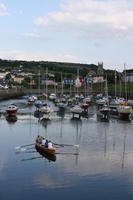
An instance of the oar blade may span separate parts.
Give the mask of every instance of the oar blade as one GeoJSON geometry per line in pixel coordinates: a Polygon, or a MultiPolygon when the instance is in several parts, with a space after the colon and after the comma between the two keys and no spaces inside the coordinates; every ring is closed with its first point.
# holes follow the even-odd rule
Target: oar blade
{"type": "Polygon", "coordinates": [[[18,153],[23,152],[27,150],[26,148],[16,147],[16,153],[18,153]]]}

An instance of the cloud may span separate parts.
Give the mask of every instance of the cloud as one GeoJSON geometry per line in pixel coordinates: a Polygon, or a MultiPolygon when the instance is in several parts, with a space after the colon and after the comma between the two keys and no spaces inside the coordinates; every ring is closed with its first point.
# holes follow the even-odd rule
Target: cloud
{"type": "Polygon", "coordinates": [[[36,61],[43,61],[41,60],[49,61],[66,62],[79,62],[79,60],[74,56],[70,54],[64,54],[60,53],[54,54],[54,55],[43,52],[39,53],[34,53],[18,51],[14,50],[15,51],[0,51],[0,58],[4,59],[19,60],[36,61]]]}
{"type": "Polygon", "coordinates": [[[49,12],[47,15],[39,17],[35,20],[35,24],[39,26],[56,29],[57,30],[63,30],[68,32],[72,32],[76,35],[82,35],[95,38],[106,38],[104,37],[111,38],[109,37],[114,38],[125,37],[128,39],[133,39],[133,5],[126,0],[116,0],[118,1],[110,0],[106,0],[108,1],[102,0],[70,0],[65,3],[60,5],[60,10],[58,11],[49,12]]]}
{"type": "Polygon", "coordinates": [[[0,16],[7,16],[9,14],[6,6],[4,3],[0,2],[0,16]]]}
{"type": "Polygon", "coordinates": [[[26,37],[25,38],[31,39],[35,40],[33,39],[38,39],[44,41],[44,40],[51,41],[55,40],[54,36],[45,36],[36,32],[37,31],[31,31],[33,32],[28,32],[21,35],[22,36],[26,37]]]}
{"type": "Polygon", "coordinates": [[[22,34],[26,37],[31,38],[40,38],[40,35],[34,32],[28,32],[30,33],[26,33],[22,34]]]}
{"type": "Polygon", "coordinates": [[[72,181],[67,179],[66,181],[66,178],[64,182],[64,180],[61,176],[57,176],[56,178],[51,175],[47,174],[41,174],[41,175],[34,178],[33,182],[38,185],[40,186],[38,187],[45,188],[49,188],[53,189],[58,188],[63,188],[72,186],[72,181]]]}

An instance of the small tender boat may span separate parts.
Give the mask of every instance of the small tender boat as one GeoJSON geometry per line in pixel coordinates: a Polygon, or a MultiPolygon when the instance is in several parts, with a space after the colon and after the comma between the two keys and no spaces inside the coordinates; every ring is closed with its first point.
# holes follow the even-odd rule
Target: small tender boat
{"type": "Polygon", "coordinates": [[[104,105],[100,110],[100,112],[104,115],[108,115],[110,111],[110,108],[106,105],[104,105]]]}
{"type": "Polygon", "coordinates": [[[49,96],[49,100],[54,101],[56,98],[56,94],[55,93],[51,93],[49,96]]]}
{"type": "Polygon", "coordinates": [[[74,107],[70,109],[71,113],[81,114],[83,111],[83,110],[79,105],[75,105],[74,107]]]}
{"type": "Polygon", "coordinates": [[[73,102],[72,99],[68,99],[67,104],[69,106],[71,106],[73,102]]]}
{"type": "Polygon", "coordinates": [[[12,116],[8,115],[7,117],[6,115],[6,121],[7,119],[8,123],[13,124],[17,121],[17,116],[16,115],[12,116]]]}
{"type": "Polygon", "coordinates": [[[38,110],[39,109],[41,108],[43,104],[42,105],[42,101],[38,100],[35,102],[35,106],[38,110]]]}
{"type": "Polygon", "coordinates": [[[82,101],[85,103],[89,105],[90,105],[92,100],[92,96],[88,96],[82,101]]]}
{"type": "Polygon", "coordinates": [[[34,104],[35,100],[34,96],[29,96],[28,99],[28,104],[30,105],[34,104]]]}
{"type": "Polygon", "coordinates": [[[10,104],[7,109],[6,111],[9,117],[10,116],[15,116],[18,110],[18,107],[14,104],[10,104]]]}
{"type": "Polygon", "coordinates": [[[132,112],[132,107],[130,106],[123,105],[118,107],[118,111],[120,119],[125,119],[130,120],[132,112]]]}
{"type": "Polygon", "coordinates": [[[46,104],[43,104],[41,108],[40,107],[39,111],[45,114],[48,114],[52,111],[50,106],[49,105],[45,103],[46,104]]]}
{"type": "Polygon", "coordinates": [[[104,97],[103,98],[96,100],[96,104],[99,106],[103,106],[104,104],[108,103],[108,99],[104,97]]]}
{"type": "Polygon", "coordinates": [[[97,115],[99,117],[102,119],[104,119],[108,120],[109,119],[110,107],[109,109],[108,105],[105,104],[102,108],[98,110],[97,115]]]}
{"type": "Polygon", "coordinates": [[[83,103],[81,106],[82,109],[87,110],[89,105],[87,103],[83,103]]]}
{"type": "Polygon", "coordinates": [[[37,137],[35,144],[35,146],[38,150],[42,151],[47,154],[55,155],[56,151],[56,148],[55,147],[49,148],[48,148],[43,145],[42,146],[41,140],[44,138],[40,136],[39,140],[37,137]],[[40,140],[40,138],[41,138],[41,139],[40,140]]]}

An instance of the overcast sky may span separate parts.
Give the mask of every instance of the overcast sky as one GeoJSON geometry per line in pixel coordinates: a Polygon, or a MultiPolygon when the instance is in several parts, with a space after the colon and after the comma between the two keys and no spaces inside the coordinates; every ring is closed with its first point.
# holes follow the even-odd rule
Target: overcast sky
{"type": "Polygon", "coordinates": [[[125,63],[127,69],[133,68],[133,1],[131,0],[0,0],[0,58],[7,59],[38,60],[58,61],[73,62],[77,62],[90,64],[91,63],[96,64],[100,61],[103,61],[105,68],[116,69],[122,71],[125,63]]]}

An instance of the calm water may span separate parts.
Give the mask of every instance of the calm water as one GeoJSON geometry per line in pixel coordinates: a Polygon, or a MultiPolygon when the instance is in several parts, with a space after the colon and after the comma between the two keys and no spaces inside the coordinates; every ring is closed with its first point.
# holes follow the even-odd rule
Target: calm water
{"type": "MultiPolygon", "coordinates": [[[[25,99],[20,99],[18,102],[20,109],[24,113],[32,112],[29,114],[18,115],[18,120],[14,123],[9,123],[2,114],[0,120],[0,200],[22,200],[31,198],[32,200],[51,199],[62,199],[66,200],[71,199],[86,199],[95,200],[99,199],[118,200],[125,200],[133,199],[133,124],[112,119],[109,123],[97,121],[96,115],[92,112],[88,119],[76,120],[71,120],[68,114],[63,118],[54,114],[52,117],[51,121],[40,123],[38,123],[38,119],[33,116],[34,108],[28,108],[25,103],[25,99]],[[75,155],[78,150],[74,147],[63,147],[57,149],[56,161],[50,161],[46,158],[41,156],[35,149],[29,149],[20,153],[15,153],[15,147],[19,145],[33,143],[38,133],[57,143],[80,144],[79,155],[75,155]]],[[[9,103],[9,101],[0,103],[0,107],[3,111],[9,103]]]]}

